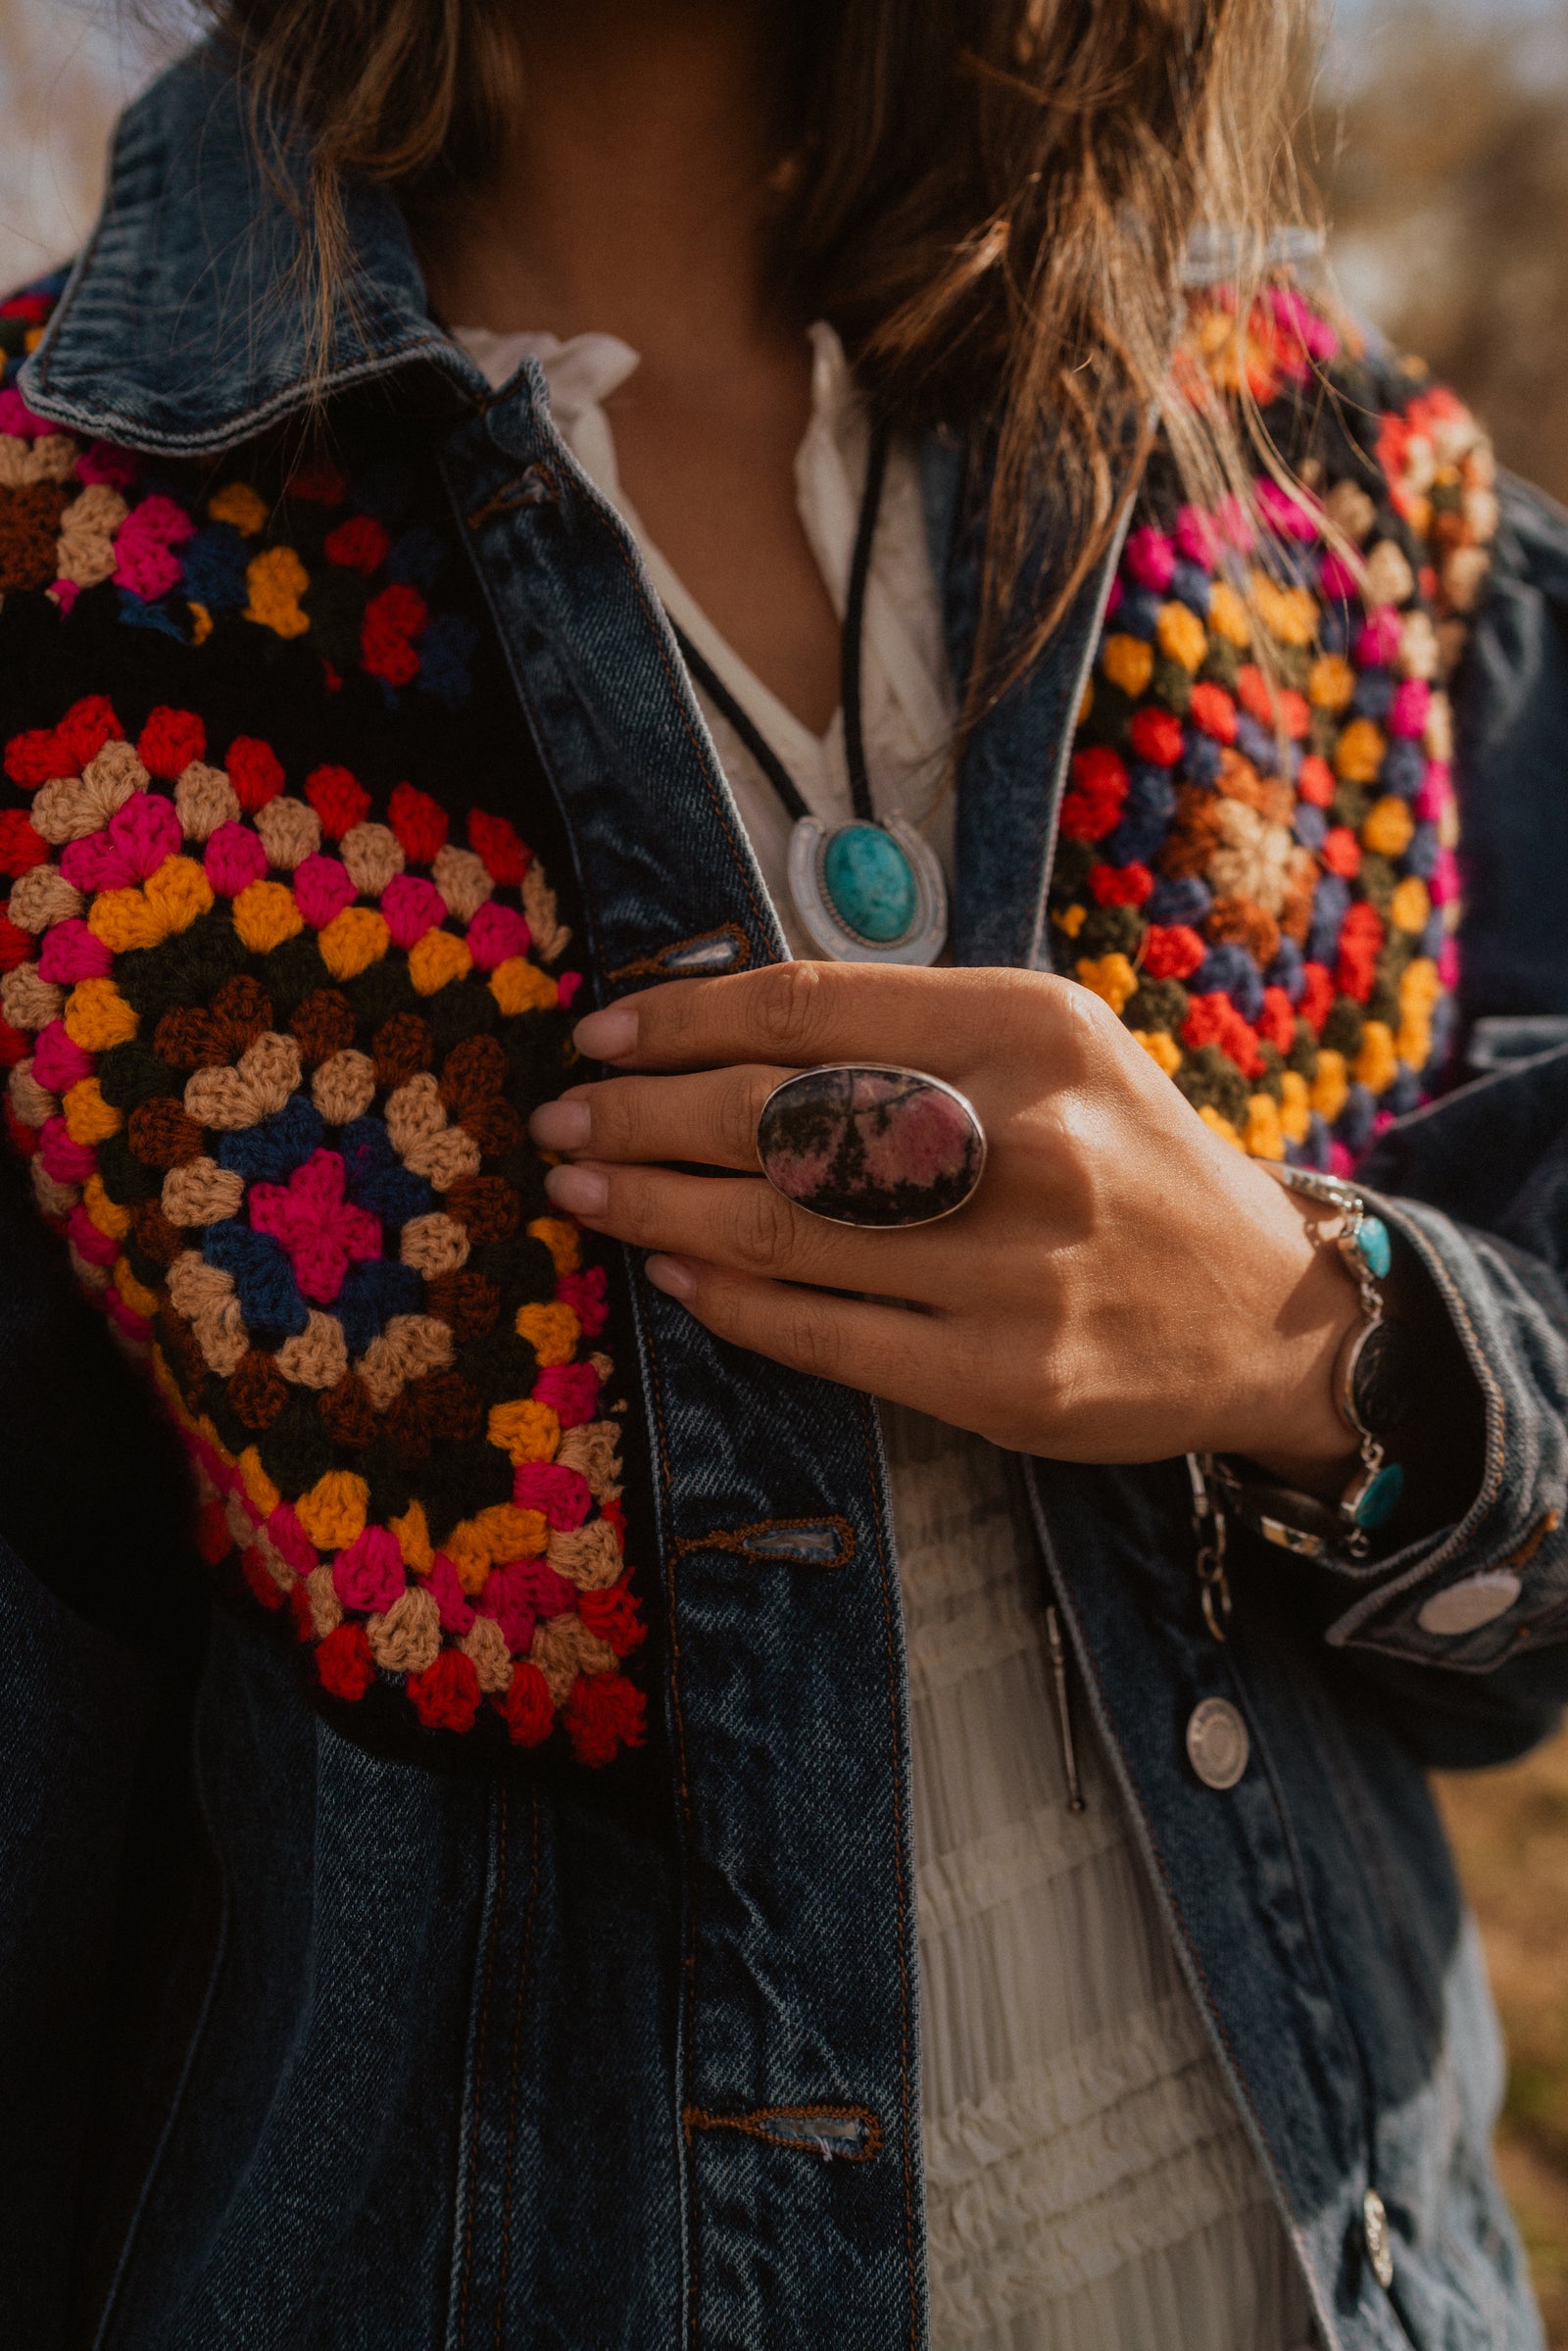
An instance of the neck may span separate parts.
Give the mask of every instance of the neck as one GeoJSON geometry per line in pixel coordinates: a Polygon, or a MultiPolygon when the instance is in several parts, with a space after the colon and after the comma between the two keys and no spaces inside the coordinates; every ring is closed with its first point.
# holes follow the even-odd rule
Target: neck
{"type": "Polygon", "coordinates": [[[548,328],[564,337],[590,330],[614,332],[641,351],[686,349],[712,362],[714,337],[756,337],[765,319],[764,236],[774,76],[782,30],[769,0],[572,0],[565,8],[519,7],[515,22],[523,93],[514,128],[494,174],[431,239],[425,258],[436,307],[454,323],[505,331],[548,328]]]}

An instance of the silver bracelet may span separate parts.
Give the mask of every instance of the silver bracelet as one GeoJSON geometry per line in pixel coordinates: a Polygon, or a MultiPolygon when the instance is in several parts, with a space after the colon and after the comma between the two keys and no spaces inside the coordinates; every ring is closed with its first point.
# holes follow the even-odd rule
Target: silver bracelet
{"type": "Polygon", "coordinates": [[[1356,1466],[1340,1496],[1332,1503],[1258,1476],[1225,1458],[1188,1456],[1195,1491],[1214,1495],[1210,1508],[1218,1516],[1222,1498],[1238,1519],[1268,1542],[1297,1555],[1365,1557],[1372,1534],[1386,1523],[1402,1497],[1403,1467],[1386,1459],[1384,1442],[1392,1418],[1390,1336],[1380,1283],[1393,1267],[1390,1230],[1351,1184],[1318,1171],[1260,1161],[1285,1186],[1334,1212],[1306,1227],[1316,1246],[1335,1248],[1357,1285],[1362,1316],[1342,1346],[1334,1370],[1335,1404],[1359,1448],[1356,1466]]]}

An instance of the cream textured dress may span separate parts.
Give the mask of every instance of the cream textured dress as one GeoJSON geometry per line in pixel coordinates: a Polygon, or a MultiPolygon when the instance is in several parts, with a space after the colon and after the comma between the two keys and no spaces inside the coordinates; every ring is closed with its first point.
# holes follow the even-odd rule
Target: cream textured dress
{"type": "MultiPolygon", "coordinates": [[[[922,2017],[921,2037],[933,2346],[949,2351],[1306,2351],[1313,2338],[1305,2293],[1248,2138],[1177,1968],[1122,1807],[1080,1705],[1077,1733],[1087,1809],[1067,1808],[1040,1577],[1008,1458],[982,1441],[902,1408],[884,1410],[908,1648],[922,2017]]],[[[919,821],[951,871],[953,802],[941,779],[953,714],[914,462],[896,447],[889,467],[867,601],[863,722],[874,801],[919,821]]],[[[817,739],[740,661],[646,538],[619,491],[607,400],[637,367],[637,355],[614,337],[469,334],[459,338],[497,386],[529,355],[543,363],[558,426],[587,472],[636,531],[662,601],[776,751],[811,810],[830,822],[852,814],[840,718],[817,739]]],[[[796,463],[800,514],[832,598],[843,609],[865,453],[865,432],[837,337],[815,327],[812,416],[796,463]]],[[[721,760],[793,949],[810,952],[791,920],[785,877],[789,822],[770,786],[719,712],[706,710],[721,760]]]]}

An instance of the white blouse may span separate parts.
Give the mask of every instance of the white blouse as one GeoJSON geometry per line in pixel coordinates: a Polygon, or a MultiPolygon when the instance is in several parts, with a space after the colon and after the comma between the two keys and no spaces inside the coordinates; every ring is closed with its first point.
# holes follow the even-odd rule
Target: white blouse
{"type": "MultiPolygon", "coordinates": [[[[1039,1568],[1010,1459],[983,1441],[903,1408],[883,1407],[908,1649],[932,2346],[942,2351],[1307,2351],[1314,2338],[1305,2289],[1250,2142],[1178,1969],[1122,1805],[1081,1705],[1076,1726],[1087,1809],[1067,1808],[1039,1568]]],[[[943,775],[953,710],[913,452],[894,445],[868,586],[863,674],[865,753],[878,813],[898,808],[921,826],[952,875],[953,806],[943,775]]],[[[638,355],[612,336],[493,335],[470,330],[458,337],[497,386],[529,355],[544,365],[556,422],[581,465],[635,531],[662,602],[772,746],[811,811],[831,823],[852,813],[841,715],[819,739],[788,711],[736,655],[647,538],[619,488],[606,400],[635,369],[638,355]]],[[[813,327],[812,415],[795,465],[801,517],[831,597],[842,615],[868,437],[837,335],[813,327]]],[[[789,820],[746,746],[705,701],[719,757],[792,949],[810,953],[791,914],[786,875],[789,820]]]]}

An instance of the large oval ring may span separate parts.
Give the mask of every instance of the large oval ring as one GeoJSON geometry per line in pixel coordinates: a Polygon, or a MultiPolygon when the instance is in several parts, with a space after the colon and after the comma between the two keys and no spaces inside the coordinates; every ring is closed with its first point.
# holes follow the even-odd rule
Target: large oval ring
{"type": "Polygon", "coordinates": [[[890,1065],[834,1064],[793,1073],[770,1092],[758,1117],[758,1151],[762,1172],[781,1194],[808,1212],[841,1224],[885,1229],[922,1225],[952,1214],[969,1200],[981,1179],[987,1152],[986,1135],[974,1107],[960,1092],[926,1072],[890,1065]]]}

